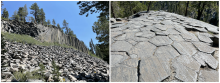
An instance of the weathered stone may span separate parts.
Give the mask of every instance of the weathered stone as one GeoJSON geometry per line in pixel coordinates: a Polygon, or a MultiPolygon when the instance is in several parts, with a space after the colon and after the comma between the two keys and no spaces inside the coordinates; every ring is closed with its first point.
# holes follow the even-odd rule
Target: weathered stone
{"type": "Polygon", "coordinates": [[[111,70],[111,82],[137,82],[138,81],[137,68],[131,67],[112,67],[111,70]]]}
{"type": "Polygon", "coordinates": [[[121,40],[125,40],[126,36],[126,34],[122,34],[114,38],[114,40],[121,41],[121,40]]]}
{"type": "Polygon", "coordinates": [[[218,61],[210,54],[208,54],[201,52],[199,52],[193,56],[202,66],[206,66],[206,64],[204,63],[206,63],[211,67],[214,69],[216,69],[218,65],[218,61]]]}
{"type": "Polygon", "coordinates": [[[168,38],[170,37],[164,36],[157,36],[153,38],[148,42],[150,42],[157,46],[162,46],[171,44],[173,41],[168,38]]]}
{"type": "Polygon", "coordinates": [[[214,70],[200,70],[198,80],[198,82],[219,82],[219,72],[214,70]]]}
{"type": "Polygon", "coordinates": [[[169,66],[169,62],[161,58],[159,58],[155,56],[152,56],[148,58],[141,59],[140,66],[140,72],[139,81],[144,82],[159,82],[166,78],[170,75],[170,71],[171,71],[169,66]]]}
{"type": "Polygon", "coordinates": [[[127,51],[131,49],[132,47],[133,46],[129,43],[125,41],[116,41],[116,42],[112,44],[111,49],[113,51],[127,51]]]}
{"type": "Polygon", "coordinates": [[[178,62],[191,69],[194,71],[198,72],[200,68],[201,64],[199,63],[193,58],[186,55],[179,55],[181,56],[177,57],[177,62],[178,62]]]}
{"type": "Polygon", "coordinates": [[[130,39],[126,40],[126,41],[133,45],[136,45],[138,43],[132,39],[130,39]]]}
{"type": "Polygon", "coordinates": [[[158,57],[162,58],[168,61],[180,55],[172,46],[168,45],[169,46],[164,46],[158,47],[154,55],[158,57]]]}
{"type": "Polygon", "coordinates": [[[202,42],[193,42],[193,43],[198,50],[204,52],[208,53],[212,53],[216,50],[206,44],[202,42]]]}
{"type": "Polygon", "coordinates": [[[138,65],[138,61],[140,61],[136,58],[132,58],[134,59],[129,59],[122,62],[121,64],[131,67],[137,67],[138,65]]]}
{"type": "Polygon", "coordinates": [[[178,60],[174,59],[172,62],[172,67],[174,67],[176,74],[175,76],[176,78],[181,80],[185,82],[196,82],[197,76],[197,75],[196,71],[194,71],[189,68],[178,62],[178,60]]]}
{"type": "Polygon", "coordinates": [[[197,37],[192,33],[188,32],[189,33],[182,33],[181,36],[184,37],[182,38],[186,40],[184,41],[188,41],[193,42],[199,41],[197,37]]]}
{"type": "Polygon", "coordinates": [[[176,34],[177,35],[168,35],[169,38],[174,41],[180,42],[181,41],[185,41],[180,35],[176,34]]]}
{"type": "Polygon", "coordinates": [[[209,37],[202,35],[199,34],[198,37],[200,41],[208,43],[212,43],[213,42],[209,37]]]}
{"type": "Polygon", "coordinates": [[[156,48],[157,47],[152,44],[148,42],[140,42],[132,48],[131,49],[128,53],[130,54],[128,55],[135,54],[139,57],[141,58],[153,56],[153,54],[156,48]]]}
{"type": "Polygon", "coordinates": [[[127,57],[129,56],[121,55],[111,55],[111,59],[114,61],[111,61],[111,67],[118,66],[119,66],[119,64],[129,58],[127,57]]]}
{"type": "Polygon", "coordinates": [[[182,55],[186,55],[190,56],[194,55],[197,51],[197,50],[193,45],[191,42],[175,42],[171,45],[182,55]]]}
{"type": "Polygon", "coordinates": [[[140,32],[136,33],[136,36],[139,37],[151,38],[155,36],[155,33],[148,31],[143,31],[145,32],[140,32]]]}

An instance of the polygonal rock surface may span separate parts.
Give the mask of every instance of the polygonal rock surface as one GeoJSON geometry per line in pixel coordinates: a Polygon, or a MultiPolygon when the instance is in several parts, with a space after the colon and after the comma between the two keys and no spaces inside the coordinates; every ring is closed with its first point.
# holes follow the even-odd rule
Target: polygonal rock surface
{"type": "Polygon", "coordinates": [[[218,71],[210,70],[200,70],[198,80],[200,82],[219,82],[219,72],[218,71]]]}
{"type": "Polygon", "coordinates": [[[120,34],[122,35],[118,35],[118,36],[113,39],[115,40],[119,40],[117,41],[124,40],[125,40],[126,36],[126,34],[120,34]]]}
{"type": "Polygon", "coordinates": [[[156,48],[157,47],[152,44],[148,42],[140,42],[132,48],[129,52],[129,55],[134,54],[138,55],[137,56],[142,58],[147,57],[153,56],[153,54],[156,48]]]}
{"type": "Polygon", "coordinates": [[[111,61],[111,67],[117,66],[122,62],[127,59],[128,59],[128,56],[120,54],[114,55],[115,54],[111,54],[111,59],[114,61],[111,61]]]}
{"type": "Polygon", "coordinates": [[[199,41],[197,37],[192,33],[188,32],[189,33],[182,33],[181,36],[184,37],[182,38],[186,40],[184,41],[191,41],[196,42],[194,41],[199,41]]]}
{"type": "Polygon", "coordinates": [[[182,55],[187,55],[191,56],[195,54],[197,51],[197,50],[193,45],[191,42],[175,42],[172,44],[175,49],[182,55]]]}
{"type": "Polygon", "coordinates": [[[203,52],[199,52],[193,56],[201,65],[206,66],[205,63],[206,63],[211,67],[214,69],[216,69],[218,65],[218,61],[210,54],[202,53],[203,52]]]}
{"type": "Polygon", "coordinates": [[[164,58],[159,58],[155,56],[152,56],[152,57],[141,59],[140,66],[140,75],[141,73],[139,80],[142,82],[159,82],[166,78],[170,75],[170,67],[169,62],[163,59],[164,58]]]}
{"type": "Polygon", "coordinates": [[[199,34],[198,36],[199,40],[207,43],[212,43],[213,42],[209,37],[202,35],[199,34]]]}
{"type": "Polygon", "coordinates": [[[173,41],[168,38],[170,37],[164,36],[157,36],[153,38],[148,42],[150,42],[154,44],[154,45],[159,46],[168,45],[172,43],[173,41]]]}
{"type": "Polygon", "coordinates": [[[169,28],[164,32],[167,34],[180,34],[178,31],[173,28],[169,28]]]}
{"type": "Polygon", "coordinates": [[[174,67],[176,74],[175,76],[176,78],[181,80],[185,82],[196,82],[197,75],[196,72],[187,67],[180,63],[175,59],[172,61],[172,66],[174,67]]]}
{"type": "Polygon", "coordinates": [[[176,41],[185,41],[180,35],[176,34],[174,35],[168,35],[171,40],[176,41]]]}
{"type": "Polygon", "coordinates": [[[129,59],[122,62],[121,64],[131,67],[137,67],[138,65],[138,63],[139,59],[137,58],[132,58],[134,59],[129,59]]]}
{"type": "Polygon", "coordinates": [[[137,72],[137,68],[131,67],[124,67],[120,66],[122,67],[111,67],[111,82],[137,82],[138,80],[137,72]]]}
{"type": "Polygon", "coordinates": [[[129,43],[125,41],[116,41],[116,42],[112,44],[111,49],[113,51],[127,51],[131,49],[132,47],[133,46],[129,43]]]}
{"type": "Polygon", "coordinates": [[[136,33],[136,36],[139,37],[151,38],[155,36],[155,33],[148,31],[143,31],[145,32],[140,32],[136,33]]]}
{"type": "Polygon", "coordinates": [[[204,52],[208,53],[212,53],[216,50],[214,49],[206,44],[207,43],[199,42],[193,42],[193,43],[198,50],[204,52]]]}
{"type": "Polygon", "coordinates": [[[177,61],[187,67],[197,72],[199,71],[201,64],[199,63],[193,58],[186,55],[179,55],[181,56],[177,57],[177,61]]]}
{"type": "Polygon", "coordinates": [[[164,46],[158,47],[154,55],[158,57],[162,58],[168,61],[171,59],[176,58],[174,57],[179,56],[179,54],[172,46],[168,45],[169,46],[164,46]]]}

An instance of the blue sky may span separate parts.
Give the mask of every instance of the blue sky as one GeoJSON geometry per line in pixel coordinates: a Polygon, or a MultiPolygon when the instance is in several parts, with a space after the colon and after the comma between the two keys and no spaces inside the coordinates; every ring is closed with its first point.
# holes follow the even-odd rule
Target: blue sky
{"type": "Polygon", "coordinates": [[[79,5],[77,5],[77,1],[3,1],[4,6],[3,4],[2,8],[6,8],[8,10],[9,14],[9,19],[13,15],[15,10],[17,10],[18,12],[19,7],[24,7],[25,3],[27,6],[29,14],[27,15],[35,17],[30,13],[30,8],[32,4],[36,2],[38,4],[39,8],[43,8],[44,12],[45,12],[46,20],[50,19],[51,23],[54,18],[57,24],[58,22],[61,26],[62,27],[63,20],[65,19],[69,24],[69,26],[73,31],[76,35],[79,40],[82,40],[89,48],[89,43],[92,37],[92,39],[94,44],[98,44],[98,40],[94,39],[96,38],[96,32],[95,34],[92,30],[93,23],[98,20],[97,16],[99,16],[99,13],[96,13],[90,14],[87,18],[86,15],[79,15],[80,12],[79,5]]]}

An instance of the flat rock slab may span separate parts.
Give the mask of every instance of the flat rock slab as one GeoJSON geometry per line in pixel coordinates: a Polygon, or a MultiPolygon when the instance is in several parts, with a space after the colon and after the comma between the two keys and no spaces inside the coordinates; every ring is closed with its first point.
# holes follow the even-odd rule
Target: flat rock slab
{"type": "Polygon", "coordinates": [[[171,72],[169,62],[163,59],[164,58],[159,58],[155,56],[152,56],[152,57],[141,59],[140,66],[140,75],[141,73],[139,80],[139,81],[144,82],[159,82],[166,78],[170,75],[170,70],[171,72]]]}
{"type": "Polygon", "coordinates": [[[208,37],[207,36],[198,34],[198,37],[200,41],[208,43],[212,43],[213,41],[208,37]]]}
{"type": "Polygon", "coordinates": [[[174,35],[168,35],[169,38],[173,41],[177,41],[177,42],[181,41],[185,41],[180,35],[176,34],[174,35]]]}
{"type": "Polygon", "coordinates": [[[199,73],[198,82],[219,82],[219,72],[214,70],[201,70],[199,73]]]}
{"type": "Polygon", "coordinates": [[[125,41],[116,41],[116,42],[112,44],[111,49],[111,51],[127,51],[131,49],[132,47],[133,46],[129,43],[125,41]]]}
{"type": "Polygon", "coordinates": [[[212,53],[216,50],[215,49],[205,43],[201,42],[193,42],[193,43],[198,50],[206,53],[212,53]]]}
{"type": "Polygon", "coordinates": [[[162,46],[171,44],[173,42],[170,38],[169,40],[169,37],[165,36],[157,36],[153,38],[148,42],[150,42],[157,46],[162,46]]]}
{"type": "Polygon", "coordinates": [[[168,61],[180,55],[172,46],[168,45],[169,46],[164,46],[158,47],[154,55],[158,57],[163,58],[163,59],[168,61]]]}
{"type": "Polygon", "coordinates": [[[179,63],[177,59],[173,59],[172,63],[172,67],[174,67],[176,74],[175,76],[176,78],[185,82],[196,82],[197,78],[197,74],[196,71],[194,71],[180,63],[179,63]]]}
{"type": "Polygon", "coordinates": [[[183,33],[180,35],[184,38],[182,39],[185,39],[185,41],[195,42],[200,40],[192,33],[188,32],[189,33],[183,33]]]}
{"type": "Polygon", "coordinates": [[[198,72],[200,68],[201,64],[194,59],[193,57],[189,57],[188,55],[179,55],[181,56],[177,57],[177,61],[187,67],[193,70],[194,71],[198,72]]]}
{"type": "Polygon", "coordinates": [[[121,65],[119,64],[129,58],[128,56],[119,54],[115,55],[111,54],[111,59],[114,61],[111,61],[111,67],[117,66],[121,65]]]}
{"type": "Polygon", "coordinates": [[[152,44],[148,42],[140,42],[132,48],[128,53],[130,54],[128,55],[134,54],[141,58],[153,56],[154,51],[156,50],[156,46],[155,46],[152,44]]]}
{"type": "Polygon", "coordinates": [[[140,32],[136,33],[136,36],[139,37],[144,37],[149,39],[150,38],[154,37],[155,35],[155,33],[153,32],[147,31],[143,31],[145,32],[140,32]]]}
{"type": "Polygon", "coordinates": [[[197,51],[197,50],[193,45],[191,42],[175,42],[172,44],[175,49],[182,55],[186,55],[190,56],[194,55],[197,51]]]}
{"type": "Polygon", "coordinates": [[[137,82],[138,80],[137,68],[131,67],[126,67],[120,66],[122,67],[111,67],[111,82],[137,82]]]}
{"type": "Polygon", "coordinates": [[[137,58],[131,58],[133,59],[129,59],[122,62],[121,65],[125,65],[131,67],[138,67],[138,63],[139,59],[137,58]]]}
{"type": "Polygon", "coordinates": [[[206,66],[206,64],[204,63],[206,63],[211,67],[214,69],[216,69],[218,65],[218,61],[210,54],[208,54],[201,52],[199,52],[193,56],[201,65],[206,66]]]}
{"type": "Polygon", "coordinates": [[[114,38],[114,40],[119,41],[127,39],[126,38],[126,34],[122,34],[117,36],[114,38]]]}

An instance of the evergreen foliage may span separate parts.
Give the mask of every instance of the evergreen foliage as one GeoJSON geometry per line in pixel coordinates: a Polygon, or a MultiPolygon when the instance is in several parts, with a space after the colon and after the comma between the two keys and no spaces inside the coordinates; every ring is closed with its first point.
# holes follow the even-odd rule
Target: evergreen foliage
{"type": "Polygon", "coordinates": [[[38,19],[37,16],[39,13],[39,8],[36,2],[35,3],[31,5],[30,9],[33,11],[29,12],[34,15],[35,19],[35,23],[36,23],[36,19],[38,19]]]}
{"type": "Polygon", "coordinates": [[[2,17],[8,19],[9,15],[9,14],[6,8],[4,8],[3,11],[2,17]]]}

